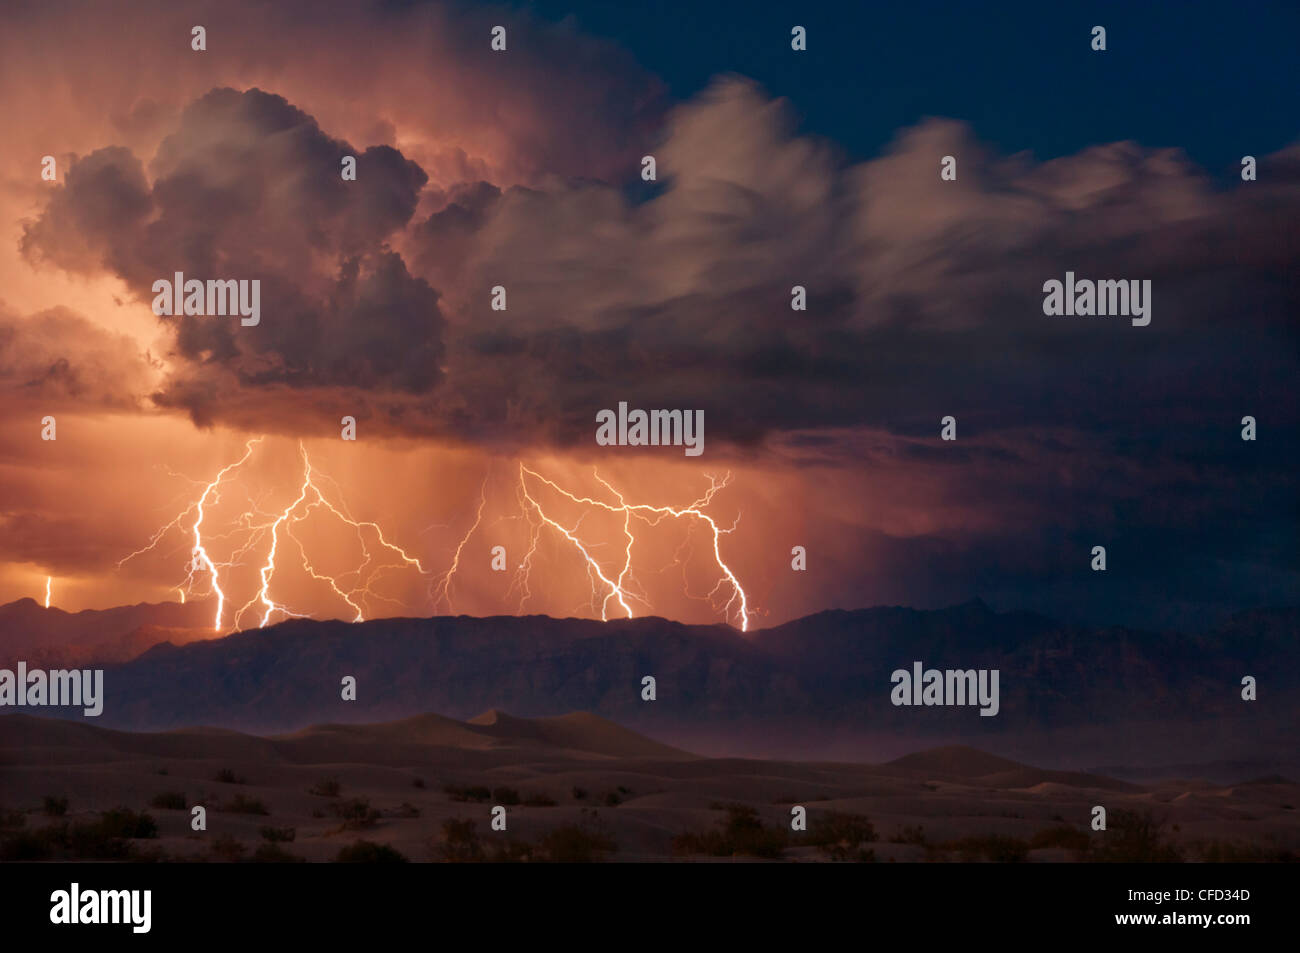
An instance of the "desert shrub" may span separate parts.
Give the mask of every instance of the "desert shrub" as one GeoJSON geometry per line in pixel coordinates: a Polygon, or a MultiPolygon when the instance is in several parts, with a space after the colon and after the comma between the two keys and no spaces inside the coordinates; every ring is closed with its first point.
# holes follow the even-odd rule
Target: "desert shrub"
{"type": "Polygon", "coordinates": [[[870,862],[875,860],[874,850],[862,846],[877,840],[878,836],[869,819],[862,815],[847,813],[831,812],[813,821],[807,841],[817,846],[834,861],[870,862]]]}
{"type": "Polygon", "coordinates": [[[579,786],[574,785],[572,789],[572,796],[574,800],[585,800],[588,796],[589,791],[579,786]]]}
{"type": "Polygon", "coordinates": [[[170,856],[159,846],[142,846],[130,844],[125,861],[132,863],[161,863],[178,859],[170,856]]]}
{"type": "Polygon", "coordinates": [[[463,787],[449,784],[444,787],[444,792],[448,794],[454,802],[486,802],[491,798],[492,794],[491,790],[484,786],[475,786],[463,787]]]}
{"type": "Polygon", "coordinates": [[[118,808],[103,812],[97,824],[104,834],[109,837],[132,838],[154,838],[158,836],[156,820],[147,813],[139,813],[126,808],[118,808]]]}
{"type": "Polygon", "coordinates": [[[231,813],[269,816],[269,811],[264,803],[259,799],[248,797],[241,794],[234,797],[221,808],[224,812],[231,813]]]}
{"type": "Polygon", "coordinates": [[[926,836],[922,825],[909,826],[902,827],[899,832],[889,839],[889,843],[919,845],[924,846],[926,843],[926,836]]]}
{"type": "Polygon", "coordinates": [[[0,808],[0,830],[10,830],[22,828],[26,825],[26,815],[20,810],[15,810],[0,808]]]}
{"type": "Polygon", "coordinates": [[[337,779],[331,778],[320,780],[308,790],[308,793],[317,796],[334,798],[339,796],[341,792],[341,784],[337,779]]]}
{"type": "Polygon", "coordinates": [[[486,859],[488,863],[525,863],[533,861],[536,857],[535,847],[527,842],[512,839],[504,842],[497,840],[491,852],[486,859]]]}
{"type": "Polygon", "coordinates": [[[368,799],[358,798],[346,799],[332,806],[336,816],[343,820],[345,829],[359,829],[372,826],[381,816],[379,811],[371,806],[368,799]]]}
{"type": "Polygon", "coordinates": [[[60,844],[62,837],[50,837],[47,828],[33,831],[21,831],[11,834],[0,842],[0,862],[21,862],[40,861],[49,859],[60,844]]]}
{"type": "Polygon", "coordinates": [[[617,844],[600,822],[595,810],[584,809],[581,822],[555,828],[541,837],[536,844],[514,839],[504,840],[494,837],[486,847],[477,836],[475,821],[466,819],[449,819],[443,823],[440,837],[433,846],[434,858],[447,862],[470,863],[520,863],[531,862],[586,863],[598,861],[617,850],[617,844]]]}
{"type": "Polygon", "coordinates": [[[497,805],[514,806],[520,804],[520,797],[519,792],[515,789],[507,787],[496,787],[491,793],[491,798],[497,805]]]}
{"type": "Polygon", "coordinates": [[[1087,851],[1090,845],[1090,840],[1087,833],[1067,825],[1060,825],[1040,830],[1034,834],[1029,843],[1029,849],[1061,848],[1079,851],[1087,851]]]}
{"type": "Polygon", "coordinates": [[[1146,863],[1173,863],[1182,861],[1181,852],[1164,838],[1163,829],[1165,820],[1156,818],[1149,810],[1141,812],[1116,808],[1110,815],[1108,829],[1093,836],[1089,859],[1098,862],[1146,863]]]}
{"type": "Polygon", "coordinates": [[[787,836],[783,830],[764,827],[754,808],[738,804],[726,805],[727,816],[721,830],[685,833],[673,838],[673,851],[679,854],[704,854],[712,856],[730,856],[745,855],[766,858],[780,858],[787,843],[787,836]]]}
{"type": "Polygon", "coordinates": [[[259,846],[250,859],[253,863],[304,863],[306,858],[293,854],[280,847],[278,843],[266,843],[259,846]]]}
{"type": "Polygon", "coordinates": [[[728,817],[725,832],[733,854],[745,854],[761,857],[779,857],[785,847],[787,838],[783,830],[765,828],[759,818],[756,809],[737,806],[728,809],[728,817]]]}
{"type": "Polygon", "coordinates": [[[1265,859],[1265,850],[1258,845],[1235,844],[1221,839],[1194,843],[1193,849],[1202,861],[1209,863],[1230,863],[1259,862],[1265,859]]]}
{"type": "Polygon", "coordinates": [[[409,860],[397,850],[388,845],[380,844],[358,839],[354,844],[341,849],[335,859],[336,863],[405,863],[409,860]]]}
{"type": "Polygon", "coordinates": [[[453,819],[445,820],[442,826],[440,839],[434,846],[435,856],[440,860],[452,863],[467,863],[482,862],[485,858],[485,853],[477,835],[475,821],[468,819],[453,819]]]}
{"type": "Polygon", "coordinates": [[[413,779],[413,786],[418,789],[423,789],[426,787],[426,783],[423,778],[418,777],[413,779]]]}
{"type": "Polygon", "coordinates": [[[283,827],[265,826],[260,829],[260,833],[263,839],[270,843],[285,843],[294,842],[296,835],[296,829],[292,827],[283,827]]]}
{"type": "Polygon", "coordinates": [[[75,858],[104,860],[125,859],[131,854],[130,840],[157,838],[157,824],[150,815],[123,808],[103,812],[98,819],[59,828],[47,829],[51,838],[59,841],[75,858]]]}
{"type": "Polygon", "coordinates": [[[225,834],[214,839],[209,847],[215,859],[221,862],[234,863],[242,860],[246,852],[246,847],[232,836],[225,834]]]}
{"type": "Polygon", "coordinates": [[[46,859],[61,853],[70,858],[92,860],[134,860],[132,841],[157,837],[157,824],[150,815],[122,808],[101,812],[97,819],[74,824],[64,822],[7,838],[0,853],[3,859],[46,859]]]}
{"type": "Polygon", "coordinates": [[[400,818],[417,818],[421,816],[421,810],[417,807],[407,802],[403,803],[389,812],[389,816],[400,818]]]}
{"type": "Polygon", "coordinates": [[[151,799],[150,806],[157,809],[168,810],[184,810],[187,805],[186,799],[183,792],[163,792],[156,795],[151,799]]]}
{"type": "Polygon", "coordinates": [[[49,795],[43,796],[43,812],[46,816],[55,817],[61,817],[66,815],[69,807],[69,802],[68,798],[49,795]]]}
{"type": "Polygon", "coordinates": [[[591,863],[601,860],[605,855],[617,851],[617,844],[609,833],[592,823],[563,825],[552,830],[541,837],[538,846],[545,860],[558,863],[591,863]]]}
{"type": "Polygon", "coordinates": [[[943,849],[958,852],[965,861],[985,860],[998,863],[1007,863],[1024,862],[1027,858],[1029,847],[1028,843],[1022,839],[1001,835],[988,835],[979,837],[967,837],[948,842],[942,845],[943,849]]]}
{"type": "Polygon", "coordinates": [[[1293,863],[1299,859],[1294,851],[1273,845],[1233,842],[1218,840],[1198,841],[1193,847],[1202,861],[1209,863],[1293,863]]]}
{"type": "Polygon", "coordinates": [[[556,806],[556,801],[544,793],[538,793],[534,792],[529,794],[524,798],[523,803],[526,806],[539,807],[549,807],[556,806]]]}
{"type": "Polygon", "coordinates": [[[615,807],[622,803],[624,799],[623,795],[616,791],[609,791],[603,796],[602,803],[608,807],[615,807]]]}

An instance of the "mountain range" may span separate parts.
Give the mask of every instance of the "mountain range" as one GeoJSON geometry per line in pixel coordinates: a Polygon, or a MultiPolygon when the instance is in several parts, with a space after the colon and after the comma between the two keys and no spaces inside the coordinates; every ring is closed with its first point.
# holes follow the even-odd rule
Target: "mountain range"
{"type": "Polygon", "coordinates": [[[931,612],[896,607],[828,611],[745,635],[726,625],[688,625],[654,617],[606,622],[533,616],[394,618],[357,623],[297,619],[216,639],[199,627],[210,611],[202,605],[138,606],[72,615],[24,601],[0,607],[0,664],[11,666],[37,648],[33,631],[48,650],[89,644],[126,652],[175,628],[189,644],[164,640],[129,659],[100,653],[106,673],[103,727],[156,731],[199,724],[252,732],[285,732],[324,722],[376,722],[436,711],[461,720],[496,706],[529,718],[587,710],[669,743],[699,751],[812,757],[894,756],[928,745],[961,741],[1016,756],[1082,764],[1089,758],[1146,763],[1210,758],[1265,759],[1295,748],[1300,709],[1300,608],[1264,609],[1241,613],[1213,631],[1199,634],[1069,626],[1026,612],[997,613],[979,600],[931,612]],[[982,718],[975,707],[897,707],[891,703],[891,673],[917,662],[938,669],[996,669],[1001,673],[998,717],[982,718]],[[1258,680],[1258,701],[1242,700],[1244,676],[1258,680]],[[356,679],[355,700],[343,700],[343,678],[356,679]],[[655,678],[655,700],[643,700],[645,676],[655,678]]]}
{"type": "Polygon", "coordinates": [[[29,597],[0,606],[0,660],[10,667],[20,658],[32,667],[82,666],[124,662],[136,657],[154,645],[164,642],[179,644],[214,636],[211,627],[212,607],[204,602],[141,604],[71,613],[56,607],[46,608],[29,597]]]}

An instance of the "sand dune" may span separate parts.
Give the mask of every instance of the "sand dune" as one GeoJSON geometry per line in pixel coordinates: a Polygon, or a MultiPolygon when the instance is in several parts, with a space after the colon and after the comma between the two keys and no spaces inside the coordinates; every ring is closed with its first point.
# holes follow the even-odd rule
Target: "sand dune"
{"type": "Polygon", "coordinates": [[[471,719],[467,723],[496,737],[527,738],[557,747],[621,758],[689,759],[697,756],[652,740],[589,712],[576,712],[564,715],[525,719],[515,718],[493,709],[471,719]]]}
{"type": "Polygon", "coordinates": [[[0,751],[6,750],[5,737],[22,737],[24,754],[42,751],[49,753],[67,749],[99,755],[103,761],[129,755],[216,757],[234,754],[251,755],[300,756],[313,750],[335,754],[352,749],[375,750],[379,745],[400,748],[438,747],[476,749],[559,749],[614,758],[692,759],[697,756],[659,743],[587,712],[533,719],[517,718],[492,709],[465,723],[431,713],[377,724],[325,724],[282,735],[263,737],[218,728],[200,727],[137,733],[100,728],[88,722],[16,714],[0,716],[0,725],[11,728],[0,737],[0,751]]]}
{"type": "Polygon", "coordinates": [[[1004,790],[1074,788],[1110,791],[1142,791],[1138,785],[1097,774],[1039,769],[965,746],[951,745],[916,753],[891,761],[888,765],[936,779],[958,779],[1004,790]]]}
{"type": "Polygon", "coordinates": [[[1021,769],[1024,765],[964,745],[949,745],[907,755],[889,762],[890,765],[914,771],[927,772],[950,777],[975,778],[1021,769]]]}
{"type": "MultiPolygon", "coordinates": [[[[360,837],[391,846],[414,861],[434,859],[445,820],[472,820],[488,847],[511,839],[534,844],[563,826],[599,824],[618,846],[617,860],[701,859],[673,847],[679,834],[717,830],[726,822],[725,804],[747,804],[768,831],[789,831],[792,806],[803,805],[814,826],[833,812],[865,815],[881,836],[871,847],[878,860],[965,859],[982,844],[1019,843],[1026,860],[1067,861],[1078,853],[1051,840],[1031,850],[1035,836],[1068,829],[1089,844],[1104,845],[1106,837],[1089,829],[1092,807],[1158,811],[1190,857],[1209,844],[1235,842],[1246,846],[1217,859],[1300,850],[1300,787],[1280,777],[1220,786],[1201,781],[1143,787],[1092,774],[1048,771],[957,745],[921,751],[882,765],[700,757],[668,747],[586,712],[531,720],[491,710],[466,722],[429,714],[376,724],[327,724],[285,735],[262,737],[206,728],[135,734],[68,720],[0,715],[0,809],[23,812],[29,831],[48,821],[39,814],[44,796],[67,797],[73,824],[95,819],[100,811],[121,806],[150,811],[161,831],[154,845],[170,859],[214,859],[214,843],[238,842],[249,855],[261,845],[264,827],[294,829],[290,852],[312,861],[326,861],[360,837]],[[508,804],[509,831],[490,833],[489,810],[500,800],[508,804]],[[208,805],[208,831],[191,832],[189,806],[208,805]],[[351,824],[338,812],[344,803],[365,805],[363,822],[351,824]],[[186,807],[159,806],[155,799],[167,793],[186,807]],[[338,786],[334,798],[321,793],[325,780],[338,786]]],[[[825,853],[790,832],[781,857],[802,861],[827,859],[825,853]]]]}
{"type": "Polygon", "coordinates": [[[482,748],[494,747],[493,739],[461,722],[433,714],[424,714],[394,721],[368,725],[334,724],[315,726],[293,733],[276,737],[284,741],[318,742],[333,744],[359,743],[378,744],[433,745],[451,747],[482,748]]]}
{"type": "Polygon", "coordinates": [[[1107,791],[1136,791],[1142,789],[1137,785],[1104,776],[1078,772],[1066,772],[1024,767],[1019,769],[987,775],[980,778],[981,782],[997,788],[1010,789],[1032,788],[1039,785],[1050,784],[1066,787],[1107,791]]]}

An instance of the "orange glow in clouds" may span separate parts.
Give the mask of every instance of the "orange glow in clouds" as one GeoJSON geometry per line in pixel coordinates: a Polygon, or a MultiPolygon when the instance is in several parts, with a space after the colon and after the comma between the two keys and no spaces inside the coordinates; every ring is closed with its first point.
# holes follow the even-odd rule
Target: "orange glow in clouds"
{"type": "MultiPolygon", "coordinates": [[[[664,523],[681,522],[686,534],[672,541],[671,557],[657,570],[647,558],[648,576],[678,570],[685,597],[708,604],[711,613],[747,631],[753,613],[748,595],[723,553],[724,541],[736,528],[738,516],[726,527],[705,512],[732,477],[710,477],[706,490],[685,507],[632,502],[612,483],[593,470],[593,479],[611,499],[580,495],[518,462],[513,511],[490,520],[491,535],[483,523],[489,507],[488,478],[482,480],[472,522],[459,538],[445,571],[434,579],[426,563],[376,521],[354,519],[337,482],[316,467],[301,440],[297,445],[300,473],[295,496],[278,509],[267,509],[263,502],[273,494],[260,486],[259,474],[244,475],[268,437],[248,439],[243,454],[220,469],[174,517],[158,529],[144,546],[117,561],[119,568],[182,535],[191,540],[186,577],[177,588],[182,598],[197,593],[215,598],[213,630],[219,633],[254,625],[263,627],[283,618],[329,615],[345,604],[350,622],[407,611],[424,614],[452,608],[453,578],[466,571],[472,537],[490,535],[482,549],[493,553],[491,572],[502,572],[500,550],[525,551],[502,595],[518,592],[518,611],[523,612],[535,598],[572,590],[575,570],[587,581],[588,599],[579,609],[605,620],[612,614],[630,618],[655,612],[655,601],[634,567],[634,550],[649,549],[646,538],[664,523]],[[251,583],[251,595],[234,613],[226,613],[231,592],[251,583]],[[700,570],[694,551],[696,530],[702,531],[710,569],[700,570]],[[411,591],[411,580],[426,579],[422,598],[414,605],[399,596],[411,591]],[[695,575],[711,587],[697,594],[690,590],[695,575]],[[560,549],[542,551],[548,534],[560,549]],[[352,543],[336,535],[339,528],[351,531],[352,543]],[[548,581],[544,588],[533,576],[539,571],[548,581]],[[242,507],[231,511],[230,501],[243,498],[242,507]],[[610,525],[602,525],[600,516],[616,517],[610,525]],[[403,573],[410,577],[405,583],[392,577],[403,573]]],[[[455,512],[468,514],[470,507],[457,505],[455,512]]]]}

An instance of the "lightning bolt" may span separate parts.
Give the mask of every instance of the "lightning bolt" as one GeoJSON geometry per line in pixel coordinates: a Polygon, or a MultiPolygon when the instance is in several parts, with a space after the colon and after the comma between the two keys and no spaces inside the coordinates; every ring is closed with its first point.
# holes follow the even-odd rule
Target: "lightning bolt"
{"type": "MultiPolygon", "coordinates": [[[[381,527],[375,522],[353,520],[344,502],[337,506],[330,502],[316,482],[316,473],[303,444],[299,442],[299,452],[303,467],[303,481],[296,499],[269,524],[270,545],[266,560],[259,572],[261,583],[260,591],[235,616],[236,625],[243,612],[259,601],[264,609],[259,626],[266,627],[276,611],[292,617],[305,617],[305,613],[295,612],[276,602],[270,596],[271,583],[276,570],[281,528],[287,538],[293,539],[301,556],[301,568],[315,580],[324,582],[355,612],[353,622],[365,622],[365,599],[370,598],[383,598],[370,587],[385,569],[413,567],[422,574],[427,573],[421,561],[387,539],[381,527]],[[293,524],[303,521],[317,508],[322,508],[342,522],[356,530],[364,559],[360,565],[342,576],[356,576],[356,585],[343,589],[340,578],[316,571],[302,545],[293,534],[293,524]],[[371,531],[383,550],[396,554],[397,562],[377,563],[363,532],[366,528],[371,531]]],[[[322,473],[318,477],[333,483],[332,479],[322,473]]]]}
{"type": "Polygon", "coordinates": [[[51,602],[51,595],[52,577],[47,575],[47,577],[44,606],[46,609],[50,608],[51,602]]]}
{"type": "MultiPolygon", "coordinates": [[[[248,617],[264,628],[277,617],[306,617],[277,596],[277,573],[290,566],[323,585],[350,610],[353,622],[364,622],[376,600],[411,608],[376,591],[375,584],[393,570],[413,570],[431,579],[427,592],[432,608],[453,611],[454,583],[469,541],[481,528],[487,508],[487,476],[482,482],[475,517],[454,548],[447,571],[434,578],[421,560],[390,539],[378,523],[353,518],[337,482],[314,466],[302,441],[297,444],[302,473],[294,497],[279,510],[267,510],[265,492],[256,498],[245,489],[248,507],[216,532],[208,525],[210,513],[265,437],[248,439],[241,457],[223,466],[210,481],[191,480],[198,491],[176,516],[156,530],[143,547],[119,560],[118,566],[159,547],[174,530],[190,540],[191,559],[182,584],[176,587],[182,603],[194,592],[197,574],[207,572],[208,593],[217,597],[213,628],[218,633],[241,626],[248,617]],[[313,561],[295,529],[309,519],[331,521],[354,530],[361,557],[354,567],[341,572],[327,572],[313,561]],[[239,609],[229,614],[226,570],[259,562],[254,593],[239,609]],[[211,550],[215,541],[231,555],[219,561],[211,550]]],[[[613,614],[631,619],[654,608],[632,568],[640,531],[674,519],[687,522],[687,535],[674,554],[673,565],[684,565],[683,553],[692,543],[696,526],[708,535],[718,576],[706,595],[685,594],[705,602],[747,632],[752,612],[748,595],[722,553],[722,539],[739,525],[722,526],[706,511],[732,478],[709,476],[709,486],[698,498],[683,506],[633,502],[594,469],[593,478],[604,491],[604,499],[575,494],[519,461],[516,497],[528,529],[528,547],[506,595],[518,590],[520,612],[532,597],[531,578],[542,536],[551,531],[581,556],[591,585],[590,609],[606,621],[613,614]],[[606,543],[594,542],[582,523],[594,512],[621,516],[622,543],[613,562],[597,554],[606,543]],[[541,488],[578,506],[584,512],[568,524],[549,511],[541,488]]],[[[47,578],[46,605],[50,603],[51,578],[47,578]]]]}
{"type": "Polygon", "coordinates": [[[529,548],[519,568],[517,581],[521,594],[520,609],[531,594],[528,579],[541,532],[547,527],[554,529],[582,555],[593,586],[593,601],[605,590],[599,605],[602,620],[608,620],[611,604],[615,601],[628,619],[636,616],[629,600],[649,607],[631,570],[632,552],[636,538],[631,526],[634,518],[654,528],[666,519],[692,519],[707,526],[711,534],[713,555],[721,575],[706,597],[712,604],[722,591],[727,597],[720,610],[728,621],[736,617],[742,631],[747,631],[750,614],[747,594],[721,554],[721,537],[734,531],[736,524],[724,529],[704,511],[717,493],[730,483],[730,473],[721,479],[710,477],[710,486],[704,495],[684,507],[627,502],[623,494],[593,470],[593,477],[617,499],[617,504],[571,493],[520,462],[518,495],[531,527],[529,548]],[[582,506],[623,515],[623,532],[626,540],[620,568],[608,574],[591,552],[592,547],[577,536],[580,520],[572,526],[566,526],[547,514],[529,488],[530,479],[582,506]]]}
{"type": "Polygon", "coordinates": [[[205,569],[209,572],[210,590],[218,598],[213,630],[220,633],[227,628],[225,607],[227,595],[221,584],[220,572],[237,564],[269,538],[265,560],[258,572],[259,586],[253,597],[230,616],[229,624],[237,628],[249,609],[261,604],[260,626],[267,626],[276,612],[292,617],[305,616],[272,598],[272,588],[282,545],[291,542],[299,551],[301,567],[312,579],[326,583],[354,612],[353,621],[365,621],[366,599],[385,599],[371,588],[386,569],[413,567],[423,574],[427,573],[420,560],[389,540],[377,522],[353,520],[344,502],[332,503],[317,481],[336,483],[325,474],[314,469],[304,445],[298,443],[303,475],[296,498],[278,513],[267,514],[255,503],[235,519],[234,530],[220,534],[205,533],[204,524],[208,508],[220,500],[220,489],[230,475],[248,461],[263,437],[248,440],[243,456],[223,468],[179,514],[156,531],[145,546],[118,561],[119,568],[129,560],[155,549],[171,530],[180,528],[193,537],[192,558],[184,584],[177,588],[184,603],[187,592],[193,592],[195,572],[205,569]],[[294,527],[318,510],[331,515],[356,531],[363,557],[358,567],[337,577],[317,570],[294,533],[294,527]],[[246,534],[243,542],[226,561],[214,560],[209,548],[214,539],[225,539],[237,534],[246,534]],[[374,551],[390,554],[386,561],[374,551]],[[355,577],[350,585],[345,579],[355,577]]]}
{"type": "Polygon", "coordinates": [[[197,514],[190,531],[193,535],[192,557],[186,579],[187,588],[192,587],[194,573],[201,567],[208,569],[211,591],[218,597],[213,630],[221,633],[224,610],[225,594],[220,585],[218,564],[213,561],[204,545],[201,528],[205,517],[205,508],[209,501],[219,499],[214,494],[227,475],[240,467],[251,457],[254,447],[265,439],[257,436],[246,443],[244,456],[220,470],[214,479],[205,486],[202,494],[176,517],[157,531],[146,546],[128,555],[117,563],[119,568],[127,561],[155,548],[168,531],[177,526],[193,511],[197,514]]]}
{"type": "Polygon", "coordinates": [[[451,597],[451,580],[459,568],[461,555],[465,546],[470,538],[480,525],[486,504],[486,493],[487,479],[485,478],[480,489],[480,500],[474,522],[466,533],[461,539],[455,550],[451,565],[447,571],[438,579],[430,590],[430,594],[435,610],[440,603],[445,601],[448,613],[453,613],[451,597]]]}

